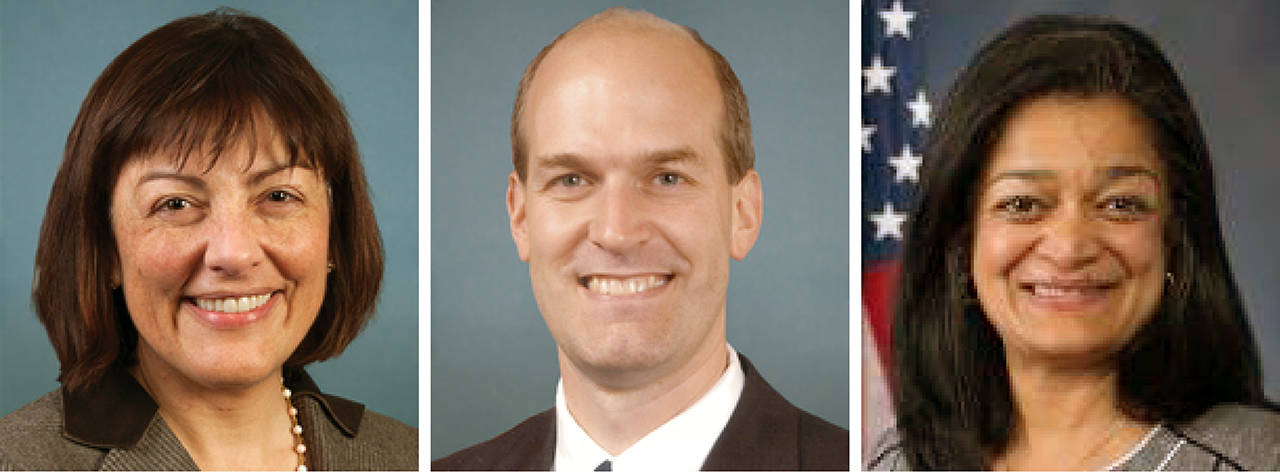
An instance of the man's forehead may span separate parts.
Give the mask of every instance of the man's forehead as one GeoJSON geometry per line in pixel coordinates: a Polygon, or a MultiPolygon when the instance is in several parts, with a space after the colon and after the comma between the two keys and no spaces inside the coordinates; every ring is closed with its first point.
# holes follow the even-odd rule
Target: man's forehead
{"type": "Polygon", "coordinates": [[[565,34],[547,54],[534,78],[534,85],[563,77],[559,72],[573,73],[583,70],[592,70],[591,66],[625,68],[632,66],[638,72],[644,73],[645,67],[666,66],[681,68],[686,76],[704,75],[714,79],[714,69],[710,58],[688,30],[683,27],[643,12],[632,12],[578,25],[565,34]]]}
{"type": "Polygon", "coordinates": [[[682,34],[688,37],[688,31],[684,27],[646,11],[632,10],[620,7],[614,7],[586,19],[577,24],[566,33],[566,39],[575,34],[603,30],[614,30],[623,31],[656,30],[682,34]]]}
{"type": "Polygon", "coordinates": [[[696,149],[701,160],[723,155],[719,140],[725,114],[725,99],[714,53],[689,29],[647,13],[617,8],[606,11],[573,27],[536,58],[517,98],[513,135],[518,170],[530,171],[538,156],[566,153],[634,156],[656,149],[687,147],[696,149]]]}
{"type": "Polygon", "coordinates": [[[563,152],[535,155],[532,162],[534,170],[566,168],[591,168],[612,163],[617,163],[648,167],[660,165],[678,165],[701,166],[706,165],[707,157],[687,146],[655,149],[635,154],[623,155],[604,155],[563,152]]]}

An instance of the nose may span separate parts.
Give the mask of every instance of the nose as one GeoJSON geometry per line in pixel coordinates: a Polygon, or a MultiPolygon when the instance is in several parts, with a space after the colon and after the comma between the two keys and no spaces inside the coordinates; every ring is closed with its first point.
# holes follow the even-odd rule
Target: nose
{"type": "Polygon", "coordinates": [[[265,256],[256,231],[252,227],[251,217],[243,212],[224,211],[213,214],[207,222],[206,233],[207,241],[204,257],[205,265],[213,271],[229,277],[234,277],[242,274],[261,264],[265,256]]]}
{"type": "Polygon", "coordinates": [[[607,185],[597,196],[589,237],[594,245],[612,253],[622,253],[645,243],[651,235],[650,211],[643,196],[638,194],[639,190],[623,185],[607,185]]]}
{"type": "Polygon", "coordinates": [[[1048,224],[1043,227],[1043,234],[1035,249],[1036,253],[1063,269],[1075,269],[1085,266],[1098,258],[1102,250],[1098,232],[1102,230],[1100,222],[1090,219],[1086,211],[1077,204],[1067,208],[1063,208],[1051,217],[1048,224]]]}

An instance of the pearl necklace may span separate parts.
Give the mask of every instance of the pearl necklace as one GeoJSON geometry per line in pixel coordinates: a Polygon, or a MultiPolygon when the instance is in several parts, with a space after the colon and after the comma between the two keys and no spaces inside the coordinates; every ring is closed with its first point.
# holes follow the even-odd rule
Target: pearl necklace
{"type": "Polygon", "coordinates": [[[298,410],[291,402],[292,391],[283,385],[283,377],[282,380],[282,394],[286,404],[288,413],[292,427],[291,431],[294,441],[294,450],[297,455],[297,472],[306,472],[307,470],[305,459],[305,453],[307,449],[303,442],[302,433],[303,429],[297,419],[298,410]]]}

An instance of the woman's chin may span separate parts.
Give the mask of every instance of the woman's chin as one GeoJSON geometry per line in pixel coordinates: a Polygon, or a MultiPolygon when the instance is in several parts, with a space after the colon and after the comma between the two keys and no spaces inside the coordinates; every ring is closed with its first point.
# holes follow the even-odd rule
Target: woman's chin
{"type": "MultiPolygon", "coordinates": [[[[1048,339],[1041,339],[1023,345],[1016,349],[1022,353],[1025,359],[1055,364],[1070,365],[1080,365],[1093,364],[1107,360],[1117,351],[1119,345],[1096,337],[1084,336],[1056,336],[1048,339]]],[[[1006,355],[1011,348],[1006,344],[1006,355]]]]}
{"type": "Polygon", "coordinates": [[[266,381],[278,383],[279,365],[273,366],[251,363],[242,364],[230,363],[231,364],[207,365],[194,365],[183,374],[188,380],[195,384],[208,388],[236,388],[252,386],[266,381]]]}
{"type": "Polygon", "coordinates": [[[292,350],[281,345],[281,337],[264,336],[259,333],[201,333],[193,336],[190,331],[168,339],[164,346],[152,346],[144,339],[139,347],[140,357],[151,357],[150,362],[158,366],[163,366],[194,384],[207,387],[251,385],[262,382],[271,377],[278,377],[280,369],[292,350]]]}
{"type": "Polygon", "coordinates": [[[172,356],[175,359],[162,361],[160,365],[167,365],[176,378],[199,388],[237,388],[251,386],[265,381],[278,382],[282,361],[274,362],[274,356],[258,356],[246,351],[224,350],[205,350],[197,354],[172,356]]]}

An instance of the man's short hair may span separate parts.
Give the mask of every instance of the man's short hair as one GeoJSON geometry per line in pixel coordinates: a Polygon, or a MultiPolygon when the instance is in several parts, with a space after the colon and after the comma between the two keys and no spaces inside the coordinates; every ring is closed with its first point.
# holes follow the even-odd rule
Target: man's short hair
{"type": "Polygon", "coordinates": [[[524,142],[521,132],[520,119],[525,103],[526,94],[535,74],[546,55],[566,36],[583,28],[609,21],[629,21],[659,28],[671,28],[685,33],[707,53],[712,62],[718,84],[722,94],[723,116],[719,131],[719,143],[725,158],[726,173],[731,184],[737,184],[749,169],[753,169],[755,160],[747,98],[736,75],[727,60],[716,50],[702,39],[696,30],[682,25],[678,25],[647,12],[627,9],[623,7],[613,7],[583,20],[558,36],[535,56],[524,72],[518,86],[511,119],[511,136],[513,165],[522,183],[527,177],[528,156],[524,153],[524,142]]]}

